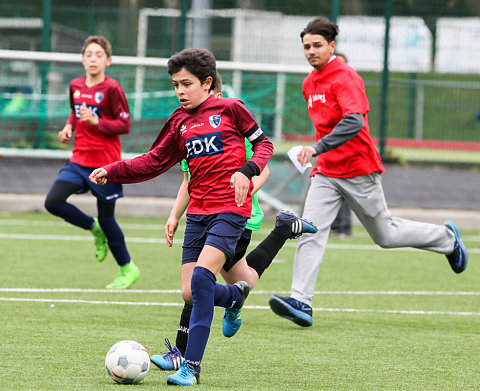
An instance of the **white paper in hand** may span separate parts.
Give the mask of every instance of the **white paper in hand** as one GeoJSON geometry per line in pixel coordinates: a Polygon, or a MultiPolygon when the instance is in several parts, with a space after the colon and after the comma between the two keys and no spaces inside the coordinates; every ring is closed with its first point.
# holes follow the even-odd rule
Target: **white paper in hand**
{"type": "Polygon", "coordinates": [[[293,146],[287,153],[288,156],[294,165],[301,174],[303,174],[307,168],[313,167],[312,166],[310,162],[305,165],[306,166],[302,166],[298,160],[297,156],[299,152],[303,147],[304,146],[293,146]]]}

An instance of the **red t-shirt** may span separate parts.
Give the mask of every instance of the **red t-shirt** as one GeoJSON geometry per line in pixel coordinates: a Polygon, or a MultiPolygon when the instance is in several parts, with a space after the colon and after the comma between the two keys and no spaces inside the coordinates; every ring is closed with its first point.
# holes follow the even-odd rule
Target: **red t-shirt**
{"type": "MultiPolygon", "coordinates": [[[[147,180],[159,175],[183,158],[187,159],[190,172],[189,191],[190,199],[187,213],[192,214],[208,215],[230,211],[250,218],[251,210],[251,197],[250,190],[243,206],[238,207],[235,202],[235,190],[230,187],[230,177],[246,163],[245,137],[252,140],[253,157],[249,160],[255,163],[261,172],[272,155],[273,147],[267,137],[257,143],[253,138],[259,130],[257,123],[241,101],[237,99],[217,98],[211,96],[194,111],[187,111],[182,108],[177,109],[167,121],[149,153],[125,162],[117,162],[106,166],[109,182],[130,183],[147,180]]],[[[250,189],[254,186],[251,182],[250,189]]]]}
{"type": "Polygon", "coordinates": [[[339,147],[318,155],[317,162],[309,176],[313,176],[317,173],[333,177],[352,177],[385,171],[379,154],[369,133],[368,118],[369,105],[366,95],[363,81],[356,71],[341,60],[333,59],[320,71],[312,71],[305,79],[303,83],[303,94],[307,102],[309,114],[316,130],[316,141],[330,133],[334,128],[347,114],[364,114],[364,126],[358,134],[344,144],[339,147]]]}
{"type": "Polygon", "coordinates": [[[104,81],[91,87],[85,86],[86,77],[76,78],[70,82],[70,102],[72,111],[66,123],[73,126],[75,138],[71,162],[88,167],[99,167],[121,159],[121,148],[119,135],[130,132],[130,120],[129,107],[124,93],[118,82],[106,75],[104,81]],[[80,107],[84,103],[99,120],[98,127],[90,125],[86,122],[79,122],[80,107]]]}

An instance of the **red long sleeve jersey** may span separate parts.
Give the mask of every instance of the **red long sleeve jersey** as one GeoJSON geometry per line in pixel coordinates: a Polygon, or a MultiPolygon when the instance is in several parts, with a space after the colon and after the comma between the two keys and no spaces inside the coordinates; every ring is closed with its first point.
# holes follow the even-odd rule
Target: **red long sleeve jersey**
{"type": "MultiPolygon", "coordinates": [[[[235,190],[230,187],[230,177],[246,163],[246,155],[244,143],[244,136],[251,141],[254,154],[250,161],[256,164],[260,171],[264,169],[273,152],[273,145],[261,131],[256,122],[243,103],[236,99],[215,98],[211,96],[195,110],[189,112],[180,107],[172,114],[162,129],[150,152],[128,161],[118,162],[106,166],[109,182],[130,183],[144,181],[160,175],[182,159],[187,159],[191,175],[189,185],[190,202],[186,213],[206,215],[224,212],[231,212],[250,217],[251,207],[251,197],[250,190],[243,206],[238,207],[235,202],[235,190]]],[[[251,182],[250,189],[254,186],[251,182]]]]}
{"type": "Polygon", "coordinates": [[[369,105],[365,91],[363,80],[354,69],[338,59],[333,59],[321,71],[312,71],[305,79],[303,83],[303,94],[307,102],[310,117],[316,129],[316,141],[330,133],[334,128],[346,115],[355,113],[364,115],[364,126],[357,135],[339,147],[318,155],[316,166],[311,170],[310,177],[318,172],[330,177],[351,177],[364,175],[372,173],[385,171],[379,154],[370,135],[368,120],[369,105]]]}
{"type": "Polygon", "coordinates": [[[88,167],[99,167],[121,159],[121,148],[119,135],[130,132],[130,120],[129,107],[124,93],[117,81],[105,75],[104,81],[89,88],[85,83],[86,77],[76,78],[70,82],[70,102],[72,110],[66,124],[71,124],[75,132],[75,138],[71,162],[88,167]],[[91,126],[86,122],[79,122],[80,108],[84,102],[93,115],[99,119],[99,126],[91,126]]]}

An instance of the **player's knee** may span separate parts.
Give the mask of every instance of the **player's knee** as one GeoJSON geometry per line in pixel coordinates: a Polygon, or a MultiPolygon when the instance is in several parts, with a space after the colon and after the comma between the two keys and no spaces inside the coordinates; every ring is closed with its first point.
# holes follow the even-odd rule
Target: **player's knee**
{"type": "Polygon", "coordinates": [[[372,236],[372,238],[376,244],[383,248],[390,248],[395,247],[394,241],[392,240],[391,236],[383,234],[379,235],[372,236]]]}
{"type": "Polygon", "coordinates": [[[187,303],[192,303],[193,301],[191,289],[190,285],[190,283],[188,287],[182,287],[181,289],[182,299],[187,303]]]}
{"type": "Polygon", "coordinates": [[[45,200],[44,205],[45,209],[52,214],[56,215],[60,214],[58,212],[58,209],[59,203],[52,199],[48,197],[45,200]]]}

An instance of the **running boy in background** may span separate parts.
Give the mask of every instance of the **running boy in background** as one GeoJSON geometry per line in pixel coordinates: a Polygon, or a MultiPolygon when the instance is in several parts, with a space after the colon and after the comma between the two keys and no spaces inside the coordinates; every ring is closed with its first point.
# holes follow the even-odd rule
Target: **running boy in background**
{"type": "Polygon", "coordinates": [[[356,71],[334,55],[336,37],[339,31],[337,25],[322,18],[314,18],[300,34],[305,56],[314,69],[305,79],[302,86],[311,119],[316,129],[316,144],[302,148],[297,155],[300,164],[305,165],[317,156],[317,163],[310,173],[311,181],[304,208],[303,217],[314,223],[318,228],[318,233],[300,238],[295,258],[290,298],[273,295],[268,302],[273,312],[301,326],[313,325],[311,306],[316,280],[325,250],[331,225],[344,199],[355,213],[375,243],[384,248],[412,247],[444,254],[455,274],[463,272],[467,265],[467,253],[455,224],[449,221],[442,226],[392,217],[385,200],[381,179],[381,175],[385,170],[369,131],[368,118],[369,105],[363,81],[356,71]]]}
{"type": "MultiPolygon", "coordinates": [[[[216,83],[216,61],[212,53],[205,49],[187,49],[172,56],[167,63],[177,97],[181,105],[170,117],[162,129],[150,152],[128,161],[120,161],[92,171],[90,179],[93,183],[104,184],[108,181],[131,183],[148,180],[161,174],[183,159],[187,159],[191,176],[188,185],[189,200],[182,256],[182,266],[188,263],[197,263],[192,272],[191,287],[193,306],[185,358],[178,371],[167,378],[167,384],[191,386],[198,383],[201,363],[208,340],[215,306],[234,309],[242,308],[250,288],[247,282],[239,281],[232,285],[221,285],[216,282],[216,277],[226,262],[231,262],[234,256],[237,243],[241,236],[251,212],[252,177],[260,175],[273,153],[273,146],[242,102],[237,99],[219,99],[210,94],[216,83]],[[251,160],[247,162],[244,141],[245,136],[251,142],[253,153],[251,160]]],[[[242,273],[249,273],[245,262],[242,273]]]]}
{"type": "MultiPolygon", "coordinates": [[[[270,174],[267,165],[260,175],[252,178],[253,185],[252,194],[252,211],[245,228],[236,246],[233,260],[224,264],[220,272],[227,284],[233,284],[238,281],[245,280],[252,290],[263,273],[269,266],[286,241],[300,236],[305,232],[316,233],[316,228],[307,222],[299,218],[290,212],[282,211],[277,214],[275,229],[260,244],[245,257],[246,252],[251,240],[252,232],[260,229],[263,220],[264,214],[259,205],[257,192],[263,185],[270,174]]],[[[165,343],[168,353],[152,356],[150,361],[163,370],[178,370],[183,360],[187,345],[192,306],[191,277],[196,263],[192,262],[182,265],[182,297],[185,302],[178,327],[175,347],[172,347],[167,337],[165,343]]],[[[187,208],[189,199],[188,189],[189,171],[187,160],[182,160],[182,170],[184,174],[184,179],[179,189],[177,197],[164,229],[167,243],[171,248],[173,244],[173,237],[177,230],[180,219],[187,208]]],[[[234,309],[226,308],[223,316],[222,331],[225,337],[233,337],[241,326],[241,309],[234,309]]],[[[222,98],[222,82],[219,74],[213,93],[218,98],[222,98]]],[[[245,143],[247,162],[253,156],[252,144],[245,138],[245,143]]]]}
{"type": "Polygon", "coordinates": [[[110,289],[126,289],[139,278],[139,269],[133,262],[126,247],[124,236],[114,216],[116,199],[123,196],[121,184],[111,183],[103,187],[94,184],[87,178],[93,169],[121,159],[121,148],[119,135],[130,132],[129,107],[124,93],[117,81],[105,75],[105,70],[111,63],[112,48],[109,42],[103,36],[91,36],[86,39],[82,48],[82,61],[87,75],[71,80],[69,94],[72,111],[63,129],[57,134],[61,143],[70,144],[74,133],[75,139],[72,156],[64,169],[60,171],[45,200],[45,207],[51,213],[76,226],[90,231],[94,237],[96,260],[101,262],[105,259],[109,247],[119,267],[119,272],[113,282],[106,287],[110,289]],[[90,190],[97,199],[98,218],[86,214],[73,205],[67,202],[68,197],[73,194],[84,193],[90,190]]]}

